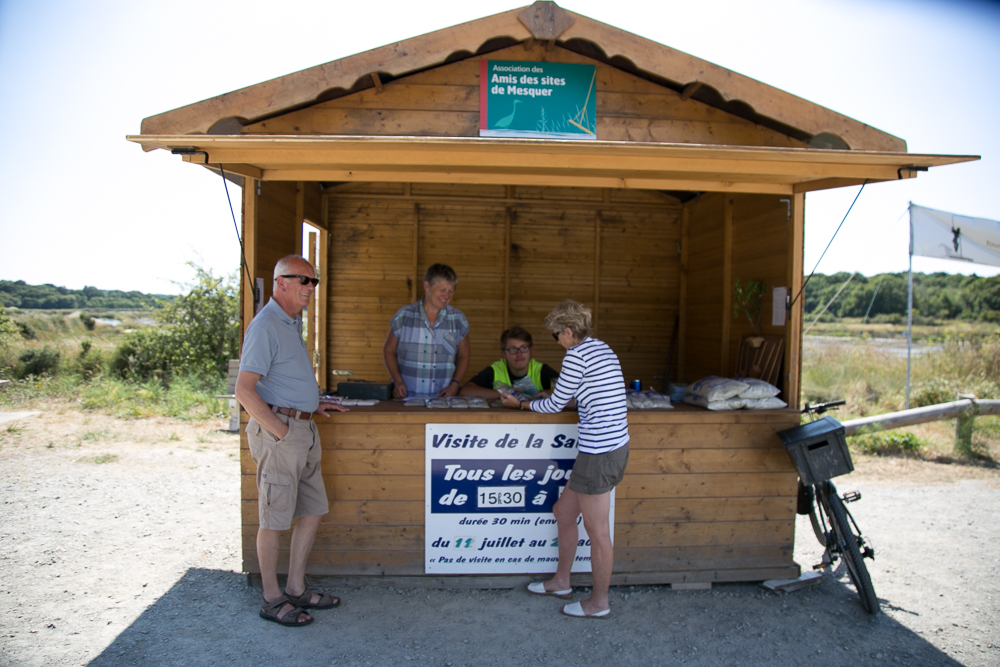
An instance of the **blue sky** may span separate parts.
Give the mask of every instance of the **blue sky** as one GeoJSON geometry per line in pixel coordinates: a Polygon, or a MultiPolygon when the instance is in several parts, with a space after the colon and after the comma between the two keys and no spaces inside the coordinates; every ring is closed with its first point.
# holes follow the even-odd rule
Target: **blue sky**
{"type": "MultiPolygon", "coordinates": [[[[377,4],[287,0],[282,3],[179,0],[163,4],[117,0],[0,2],[0,123],[7,129],[0,164],[0,279],[173,293],[192,275],[184,262],[197,261],[219,273],[238,268],[238,247],[221,179],[162,151],[146,153],[123,137],[137,132],[144,117],[291,72],[444,27],[521,6],[492,0],[377,4]]],[[[1000,106],[1000,6],[991,2],[792,0],[757,3],[704,0],[698,3],[638,0],[565,0],[563,7],[697,56],[838,111],[907,140],[910,152],[983,155],[982,161],[933,169],[914,180],[868,185],[818,271],[860,271],[865,274],[907,270],[907,202],[1000,221],[1000,129],[995,112],[1000,106]]],[[[858,191],[855,187],[807,196],[805,264],[810,271],[858,191]]],[[[999,269],[915,257],[914,270],[998,274],[999,269]]],[[[238,189],[231,188],[238,214],[238,189]]]]}

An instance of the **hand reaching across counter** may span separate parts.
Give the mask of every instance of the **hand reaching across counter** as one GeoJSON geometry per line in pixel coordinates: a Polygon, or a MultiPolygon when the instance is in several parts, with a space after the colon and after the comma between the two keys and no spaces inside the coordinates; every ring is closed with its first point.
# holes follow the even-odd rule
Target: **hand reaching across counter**
{"type": "Polygon", "coordinates": [[[345,412],[350,411],[349,408],[333,403],[320,403],[315,413],[325,417],[329,417],[328,411],[332,411],[345,412]]]}

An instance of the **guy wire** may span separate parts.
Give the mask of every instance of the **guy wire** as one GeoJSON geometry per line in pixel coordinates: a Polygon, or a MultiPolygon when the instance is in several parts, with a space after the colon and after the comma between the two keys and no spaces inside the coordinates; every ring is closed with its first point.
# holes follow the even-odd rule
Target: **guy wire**
{"type": "Polygon", "coordinates": [[[848,216],[864,188],[870,180],[866,178],[841,222],[838,226],[809,276],[807,277],[799,291],[788,305],[788,311],[803,293],[806,286],[811,278],[815,273],[819,265],[848,216]]]}
{"type": "Polygon", "coordinates": [[[225,191],[236,233],[240,247],[242,263],[245,270],[250,288],[254,298],[255,307],[259,302],[260,296],[249,271],[245,256],[245,248],[239,230],[226,181],[226,177],[223,165],[220,163],[218,164],[223,181],[225,191]]]}

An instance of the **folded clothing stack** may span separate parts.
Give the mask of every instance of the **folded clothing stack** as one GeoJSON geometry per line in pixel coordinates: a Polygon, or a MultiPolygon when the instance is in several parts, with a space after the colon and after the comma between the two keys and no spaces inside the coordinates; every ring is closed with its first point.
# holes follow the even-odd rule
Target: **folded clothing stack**
{"type": "Polygon", "coordinates": [[[776,397],[781,390],[766,382],[752,378],[736,378],[732,379],[715,376],[708,376],[687,386],[684,402],[713,410],[733,410],[746,408],[754,410],[777,409],[787,407],[786,403],[776,397]]]}

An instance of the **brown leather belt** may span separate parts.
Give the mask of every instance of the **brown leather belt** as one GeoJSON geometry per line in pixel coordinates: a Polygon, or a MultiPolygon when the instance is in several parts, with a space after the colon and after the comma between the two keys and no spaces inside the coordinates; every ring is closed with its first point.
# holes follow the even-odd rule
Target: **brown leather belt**
{"type": "Polygon", "coordinates": [[[313,417],[313,413],[300,411],[290,408],[285,408],[274,406],[269,406],[273,412],[285,415],[297,419],[310,419],[313,417]]]}

